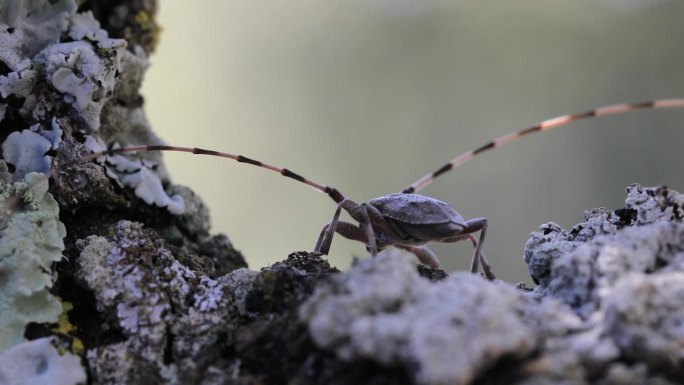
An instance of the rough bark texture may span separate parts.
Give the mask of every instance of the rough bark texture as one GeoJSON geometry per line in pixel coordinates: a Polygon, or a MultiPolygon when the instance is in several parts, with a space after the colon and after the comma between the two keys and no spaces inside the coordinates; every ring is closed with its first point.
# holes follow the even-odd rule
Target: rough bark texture
{"type": "Polygon", "coordinates": [[[303,252],[291,253],[281,262],[257,271],[247,269],[243,258],[224,235],[210,235],[206,207],[188,188],[170,184],[157,154],[143,154],[132,158],[108,157],[105,164],[76,162],[83,154],[103,146],[159,142],[146,123],[138,89],[157,34],[154,1],[66,1],[0,2],[0,139],[3,143],[0,194],[0,384],[33,383],[158,384],[373,384],[408,383],[431,384],[677,384],[684,376],[684,196],[665,188],[629,187],[625,208],[617,210],[595,209],[586,212],[586,222],[565,231],[554,223],[544,224],[529,240],[523,256],[538,287],[530,289],[463,273],[450,274],[418,265],[406,254],[391,252],[360,260],[343,274],[319,257],[303,252]],[[55,168],[50,183],[33,171],[43,171],[55,168]]]}

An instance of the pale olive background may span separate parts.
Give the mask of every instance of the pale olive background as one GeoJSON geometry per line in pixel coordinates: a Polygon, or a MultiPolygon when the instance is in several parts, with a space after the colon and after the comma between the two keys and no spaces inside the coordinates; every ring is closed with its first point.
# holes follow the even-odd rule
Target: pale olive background
{"type": "MultiPolygon", "coordinates": [[[[146,109],[154,129],[170,144],[202,147],[238,153],[284,166],[323,183],[333,185],[358,202],[397,191],[456,156],[497,136],[551,117],[613,103],[684,96],[684,1],[629,0],[477,0],[465,1],[413,0],[270,0],[248,1],[205,0],[192,2],[162,1],[159,20],[164,30],[145,82],[146,109]]],[[[530,232],[549,220],[567,227],[583,220],[583,210],[595,207],[621,208],[628,183],[665,184],[684,192],[681,149],[684,142],[684,110],[661,110],[590,120],[524,139],[481,157],[448,174],[421,192],[452,204],[465,218],[488,217],[491,223],[484,248],[500,277],[509,281],[530,281],[521,253],[530,232]]],[[[335,205],[323,194],[267,171],[228,161],[183,154],[164,155],[175,182],[193,187],[211,208],[215,232],[225,232],[244,253],[253,269],[281,260],[291,251],[312,248],[321,226],[331,218],[335,205]]],[[[467,269],[472,251],[470,244],[434,246],[447,271],[467,269]]],[[[362,244],[336,237],[329,259],[341,269],[348,266],[353,255],[366,256],[362,244]]]]}

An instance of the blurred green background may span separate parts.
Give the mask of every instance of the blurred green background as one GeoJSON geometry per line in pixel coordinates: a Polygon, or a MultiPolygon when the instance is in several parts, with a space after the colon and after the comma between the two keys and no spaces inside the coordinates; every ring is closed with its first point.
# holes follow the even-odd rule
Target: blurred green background
{"type": "MultiPolygon", "coordinates": [[[[237,153],[289,168],[322,183],[333,185],[358,202],[398,191],[456,155],[487,142],[491,138],[551,117],[613,103],[684,96],[684,2],[647,0],[481,0],[477,1],[401,0],[203,1],[162,1],[159,19],[164,31],[145,81],[146,110],[154,129],[170,144],[203,147],[237,153]]],[[[595,207],[622,208],[626,186],[634,181],[644,185],[665,184],[684,192],[681,150],[684,139],[684,110],[659,110],[584,121],[505,146],[447,174],[421,192],[452,204],[465,218],[488,217],[491,223],[484,248],[499,277],[509,281],[531,281],[521,255],[529,233],[550,220],[567,227],[583,220],[583,210],[595,207]]],[[[226,232],[255,269],[283,259],[290,251],[312,249],[321,226],[329,220],[335,207],[331,200],[310,188],[266,171],[228,161],[181,154],[164,155],[174,181],[194,188],[211,208],[215,232],[226,232]]],[[[470,244],[433,245],[447,271],[467,269],[472,252],[470,244]]],[[[329,259],[339,268],[347,268],[353,255],[366,256],[363,245],[339,237],[335,239],[329,259]]]]}

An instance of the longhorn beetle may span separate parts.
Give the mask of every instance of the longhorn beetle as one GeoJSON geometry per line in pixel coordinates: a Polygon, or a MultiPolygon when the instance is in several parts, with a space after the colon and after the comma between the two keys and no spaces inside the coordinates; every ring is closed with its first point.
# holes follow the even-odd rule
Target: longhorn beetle
{"type": "Polygon", "coordinates": [[[338,205],[331,220],[322,229],[314,249],[315,253],[327,256],[335,231],[346,238],[362,242],[373,255],[388,246],[394,246],[412,253],[417,256],[421,263],[434,268],[440,266],[437,257],[424,245],[429,242],[455,242],[469,239],[475,248],[471,263],[471,272],[476,273],[482,263],[484,275],[491,280],[495,279],[491,266],[482,251],[488,223],[486,218],[465,219],[446,203],[433,198],[416,194],[439,176],[485,152],[496,148],[530,134],[569,124],[574,121],[590,118],[623,113],[643,109],[684,108],[684,98],[658,100],[640,103],[627,103],[600,107],[586,112],[560,116],[546,120],[527,128],[509,133],[494,139],[475,149],[459,155],[435,171],[424,176],[401,192],[387,195],[359,204],[347,198],[336,188],[318,183],[288,169],[272,165],[240,155],[204,149],[161,145],[144,145],[115,148],[83,156],[76,163],[87,162],[101,157],[124,153],[158,151],[173,151],[222,157],[270,170],[307,185],[327,195],[338,205]],[[338,220],[343,208],[359,225],[338,220]],[[477,240],[472,234],[480,231],[477,240]]]}

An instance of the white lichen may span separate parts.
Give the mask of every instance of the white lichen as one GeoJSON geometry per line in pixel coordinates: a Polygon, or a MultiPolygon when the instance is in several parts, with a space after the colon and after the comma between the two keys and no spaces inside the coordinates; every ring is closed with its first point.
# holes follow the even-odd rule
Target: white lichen
{"type": "Polygon", "coordinates": [[[51,129],[44,129],[41,124],[36,124],[25,130],[12,132],[2,144],[2,151],[5,162],[15,167],[14,180],[21,180],[27,173],[34,172],[49,173],[51,166],[52,157],[46,154],[48,151],[57,149],[61,141],[62,132],[61,127],[54,117],[51,123],[51,129]]]}
{"type": "Polygon", "coordinates": [[[36,59],[37,63],[43,67],[51,84],[60,92],[64,94],[65,101],[72,104],[91,130],[96,131],[100,126],[100,115],[105,103],[112,94],[116,83],[116,75],[120,70],[121,55],[126,46],[125,41],[120,39],[105,39],[94,43],[98,46],[93,49],[93,44],[86,41],[77,41],[52,45],[44,49],[36,59]]]}
{"type": "Polygon", "coordinates": [[[41,81],[51,85],[56,93],[62,94],[65,102],[72,105],[76,113],[91,131],[99,130],[101,110],[112,95],[117,84],[116,75],[122,71],[122,56],[134,54],[125,52],[126,42],[121,39],[110,39],[90,12],[78,14],[75,0],[48,1],[44,0],[10,1],[0,5],[0,60],[12,71],[0,77],[0,96],[6,98],[13,95],[24,100],[20,113],[25,119],[35,121],[48,121],[57,110],[46,109],[40,97],[32,94],[34,87],[41,81]]]}
{"type": "Polygon", "coordinates": [[[4,62],[12,71],[20,71],[28,67],[27,63],[43,49],[48,46],[59,42],[62,32],[66,30],[69,24],[69,17],[76,12],[77,6],[75,0],[62,0],[58,1],[38,0],[30,1],[12,0],[3,3],[0,9],[0,61],[4,62]]]}
{"type": "MultiPolygon", "coordinates": [[[[155,165],[147,162],[141,159],[132,159],[122,155],[117,155],[98,157],[98,161],[106,165],[108,176],[119,181],[124,185],[133,188],[136,195],[148,204],[153,204],[159,207],[166,207],[170,213],[177,215],[183,214],[185,210],[185,205],[183,197],[177,194],[169,196],[164,189],[162,182],[158,174],[152,169],[155,165]]],[[[99,139],[91,136],[87,136],[84,145],[90,152],[95,153],[104,151],[107,149],[103,142],[99,139]]]]}
{"type": "Polygon", "coordinates": [[[51,148],[53,150],[57,150],[62,140],[62,134],[63,132],[59,123],[56,118],[53,117],[51,124],[51,129],[47,130],[43,129],[40,125],[36,125],[31,128],[34,132],[37,132],[44,137],[50,141],[52,145],[51,148]]]}
{"type": "Polygon", "coordinates": [[[37,72],[31,69],[25,69],[20,71],[10,73],[0,77],[0,96],[6,98],[11,95],[15,95],[19,97],[27,97],[31,92],[37,80],[37,72]]]}
{"type": "Polygon", "coordinates": [[[53,145],[48,139],[30,130],[25,130],[11,133],[2,144],[2,148],[4,160],[15,167],[14,176],[15,180],[22,179],[28,172],[37,172],[48,173],[50,170],[52,157],[46,155],[53,145]]]}
{"type": "Polygon", "coordinates": [[[100,41],[105,39],[109,36],[105,30],[101,29],[99,21],[96,20],[92,12],[88,11],[83,13],[75,14],[70,19],[71,22],[69,28],[69,36],[74,40],[81,40],[86,39],[92,41],[100,41]]]}
{"type": "Polygon", "coordinates": [[[86,380],[86,374],[79,357],[68,353],[61,353],[54,345],[54,338],[43,338],[22,343],[0,354],[0,385],[42,385],[46,384],[59,385],[69,385],[84,384],[86,380]]]}

